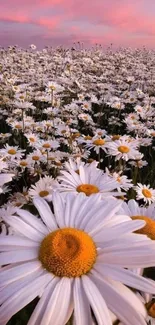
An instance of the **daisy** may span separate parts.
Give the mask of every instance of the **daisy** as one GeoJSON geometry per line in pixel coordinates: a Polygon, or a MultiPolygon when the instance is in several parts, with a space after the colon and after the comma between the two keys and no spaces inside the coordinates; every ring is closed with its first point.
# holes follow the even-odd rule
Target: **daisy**
{"type": "Polygon", "coordinates": [[[26,159],[22,159],[18,161],[17,164],[22,170],[25,170],[25,168],[30,167],[30,160],[26,159]]]}
{"type": "MultiPolygon", "coordinates": [[[[91,164],[86,164],[86,163],[82,161],[80,157],[77,157],[77,158],[73,160],[74,159],[69,158],[69,161],[65,162],[64,165],[65,168],[69,173],[71,169],[77,172],[79,172],[79,167],[81,166],[85,166],[85,165],[89,166],[91,164]]],[[[99,162],[95,161],[93,163],[96,168],[98,164],[98,163],[99,162]]]]}
{"type": "Polygon", "coordinates": [[[39,141],[39,138],[36,134],[32,133],[28,133],[30,134],[24,134],[24,135],[27,139],[29,143],[30,146],[35,147],[37,143],[38,145],[39,141]]]}
{"type": "Polygon", "coordinates": [[[40,163],[43,159],[43,154],[39,151],[41,150],[34,150],[33,152],[28,155],[27,156],[27,160],[30,164],[34,165],[36,162],[37,164],[40,163]]]}
{"type": "Polygon", "coordinates": [[[149,203],[155,202],[155,189],[150,188],[150,185],[144,185],[140,183],[137,183],[137,187],[136,185],[134,188],[137,193],[136,199],[139,200],[143,199],[145,203],[151,204],[149,203]]]}
{"type": "Polygon", "coordinates": [[[0,176],[0,193],[3,193],[4,191],[3,185],[7,183],[12,181],[12,178],[16,175],[12,174],[1,173],[0,176]]]}
{"type": "Polygon", "coordinates": [[[3,140],[8,140],[8,139],[11,135],[11,133],[0,133],[0,140],[5,141],[3,140]]]}
{"type": "Polygon", "coordinates": [[[11,125],[9,126],[13,127],[11,128],[16,130],[19,131],[23,129],[23,122],[21,121],[15,121],[9,124],[11,125]]]}
{"type": "Polygon", "coordinates": [[[87,111],[91,111],[92,106],[91,102],[88,102],[86,101],[82,103],[81,108],[82,110],[87,111]]]}
{"type": "Polygon", "coordinates": [[[131,272],[127,267],[152,266],[155,262],[155,244],[145,236],[131,233],[143,226],[144,222],[138,220],[134,221],[125,216],[123,223],[120,217],[115,215],[119,208],[118,201],[113,201],[113,206],[109,201],[104,202],[100,200],[100,195],[89,199],[82,194],[76,197],[69,194],[65,201],[56,191],[53,196],[53,214],[44,198],[34,198],[34,204],[40,215],[41,219],[37,218],[29,212],[21,209],[18,210],[18,216],[5,217],[6,222],[16,230],[19,231],[19,235],[7,236],[0,236],[1,253],[0,258],[0,263],[3,267],[0,271],[0,284],[1,290],[0,305],[0,316],[1,324],[5,325],[12,316],[38,296],[40,299],[28,322],[28,325],[42,325],[46,324],[65,325],[73,313],[73,322],[82,325],[92,325],[92,311],[98,324],[107,325],[112,325],[109,309],[123,322],[127,325],[145,325],[146,310],[138,298],[127,286],[152,294],[155,294],[155,283],[131,272]]]}
{"type": "Polygon", "coordinates": [[[42,178],[41,177],[39,181],[34,184],[36,185],[32,185],[29,190],[28,193],[31,198],[38,196],[43,197],[48,201],[51,201],[52,197],[53,190],[57,188],[58,186],[58,185],[57,181],[53,179],[53,178],[49,176],[46,176],[42,178]]]}
{"type": "Polygon", "coordinates": [[[58,181],[62,181],[58,188],[58,190],[65,193],[70,192],[77,194],[81,192],[85,193],[86,196],[89,196],[93,194],[100,193],[101,193],[102,197],[115,196],[119,196],[120,192],[115,191],[119,185],[119,183],[113,179],[101,170],[97,168],[96,167],[96,163],[92,162],[92,163],[84,166],[80,165],[78,170],[74,171],[71,167],[69,172],[67,171],[61,171],[61,175],[57,177],[58,181]]]}
{"type": "Polygon", "coordinates": [[[108,155],[110,155],[115,156],[115,160],[123,159],[123,160],[127,161],[130,159],[135,159],[136,155],[140,154],[139,153],[139,151],[137,149],[137,142],[131,141],[130,143],[128,139],[121,138],[123,139],[121,139],[108,143],[107,149],[108,151],[108,155]]]}
{"type": "Polygon", "coordinates": [[[17,158],[18,159],[20,159],[24,154],[25,150],[18,149],[20,148],[17,146],[9,146],[7,143],[4,148],[0,149],[0,155],[3,155],[3,159],[5,157],[8,159],[13,160],[17,158]]]}
{"type": "Polygon", "coordinates": [[[62,92],[64,89],[65,88],[61,86],[55,82],[51,81],[50,80],[46,86],[47,88],[47,92],[51,93],[52,92],[62,92]]]}
{"type": "Polygon", "coordinates": [[[17,213],[18,207],[15,207],[10,204],[7,201],[7,205],[1,208],[0,209],[0,221],[1,235],[3,234],[7,235],[9,232],[9,234],[13,234],[14,231],[12,227],[7,224],[4,220],[5,217],[15,215],[13,214],[17,213]]]}
{"type": "Polygon", "coordinates": [[[8,165],[3,159],[2,157],[0,160],[0,172],[4,170],[7,170],[8,169],[8,165]]]}
{"type": "Polygon", "coordinates": [[[40,143],[38,145],[39,149],[41,150],[41,149],[49,151],[52,149],[57,149],[60,145],[58,141],[54,140],[40,140],[40,143]]]}
{"type": "Polygon", "coordinates": [[[93,149],[97,154],[100,152],[100,148],[101,149],[106,152],[107,152],[107,140],[105,137],[104,139],[98,136],[95,136],[91,139],[85,140],[86,143],[85,148],[89,149],[93,149]]]}
{"type": "Polygon", "coordinates": [[[67,137],[71,136],[70,135],[70,128],[67,126],[69,125],[61,124],[57,126],[56,129],[56,134],[60,136],[67,137]]]}
{"type": "Polygon", "coordinates": [[[93,121],[90,115],[88,114],[87,114],[82,113],[78,115],[78,118],[86,123],[91,122],[92,124],[93,121]]]}
{"type": "Polygon", "coordinates": [[[127,179],[129,178],[125,175],[121,175],[122,173],[122,171],[118,172],[119,173],[115,172],[111,173],[110,172],[107,167],[106,170],[107,175],[111,176],[112,177],[119,183],[119,187],[116,189],[120,189],[120,188],[124,190],[128,190],[129,188],[133,187],[132,181],[131,179],[127,179]]]}

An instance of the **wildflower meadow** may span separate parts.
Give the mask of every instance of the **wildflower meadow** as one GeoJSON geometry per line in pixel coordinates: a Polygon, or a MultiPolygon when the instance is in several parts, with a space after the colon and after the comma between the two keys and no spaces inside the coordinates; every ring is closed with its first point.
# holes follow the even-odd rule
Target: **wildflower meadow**
{"type": "Polygon", "coordinates": [[[0,276],[0,325],[155,325],[155,134],[155,50],[120,48],[114,52],[111,47],[104,50],[99,46],[89,49],[77,46],[67,49],[60,47],[55,48],[49,47],[39,51],[33,43],[27,50],[14,46],[0,49],[0,276]]]}

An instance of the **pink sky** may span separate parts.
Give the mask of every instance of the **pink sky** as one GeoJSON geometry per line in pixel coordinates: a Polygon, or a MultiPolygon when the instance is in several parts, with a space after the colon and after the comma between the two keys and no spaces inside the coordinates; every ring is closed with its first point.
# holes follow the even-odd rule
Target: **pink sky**
{"type": "Polygon", "coordinates": [[[55,46],[59,45],[72,46],[78,41],[83,42],[86,47],[97,43],[108,47],[112,42],[115,47],[122,46],[140,47],[144,45],[149,48],[155,48],[155,0],[24,0],[0,0],[0,46],[4,47],[16,44],[23,47],[27,47],[31,44],[35,44],[38,48],[42,48],[48,45],[55,46]]]}

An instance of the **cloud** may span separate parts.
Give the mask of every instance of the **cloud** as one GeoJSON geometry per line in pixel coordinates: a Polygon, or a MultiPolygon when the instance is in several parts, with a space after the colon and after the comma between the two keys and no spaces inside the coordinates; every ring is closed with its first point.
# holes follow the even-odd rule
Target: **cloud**
{"type": "MultiPolygon", "coordinates": [[[[43,46],[43,41],[53,39],[56,44],[56,39],[68,45],[73,41],[79,39],[84,40],[86,44],[93,44],[97,42],[105,45],[114,42],[115,44],[128,46],[143,45],[152,46],[152,41],[155,34],[155,23],[153,13],[155,9],[155,4],[154,0],[149,0],[149,3],[144,0],[107,0],[97,0],[93,1],[89,0],[67,0],[28,0],[21,2],[21,0],[0,0],[1,11],[0,16],[1,28],[4,33],[8,30],[8,25],[12,24],[12,29],[10,32],[10,43],[13,39],[17,39],[21,40],[15,24],[20,24],[25,31],[22,37],[22,44],[27,42],[27,30],[29,30],[29,37],[33,38],[35,43],[36,29],[37,27],[41,36],[40,39],[40,46],[43,46]],[[17,32],[17,35],[12,34],[17,32]]],[[[1,43],[4,44],[4,39],[1,38],[1,43]]],[[[9,33],[7,39],[9,43],[9,33]]],[[[39,38],[36,41],[39,42],[39,38]]]]}

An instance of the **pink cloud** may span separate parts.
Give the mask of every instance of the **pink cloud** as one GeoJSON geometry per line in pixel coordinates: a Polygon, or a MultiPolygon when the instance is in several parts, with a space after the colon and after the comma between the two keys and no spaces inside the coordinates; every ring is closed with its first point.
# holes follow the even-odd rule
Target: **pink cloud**
{"type": "MultiPolygon", "coordinates": [[[[155,8],[155,4],[154,0],[149,0],[148,4],[145,0],[97,0],[93,1],[87,0],[67,0],[28,0],[21,2],[21,0],[0,0],[1,4],[0,20],[5,33],[7,22],[10,24],[15,23],[23,24],[25,31],[25,36],[27,31],[27,26],[29,26],[29,33],[32,37],[35,37],[35,26],[39,27],[41,37],[40,42],[44,39],[56,39],[69,43],[75,39],[81,39],[90,44],[98,43],[109,44],[112,42],[119,45],[133,45],[138,44],[139,46],[145,44],[152,47],[152,40],[155,33],[155,22],[152,12],[155,8]]],[[[10,38],[12,41],[12,34],[10,34],[10,38]]],[[[18,37],[15,34],[15,39],[18,37]]]]}

